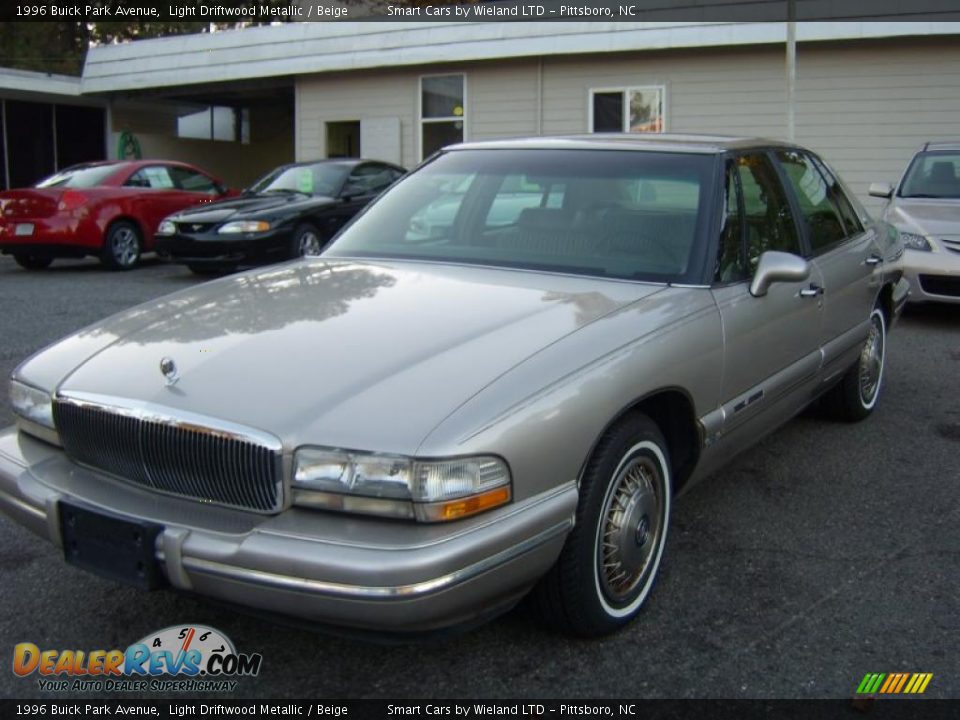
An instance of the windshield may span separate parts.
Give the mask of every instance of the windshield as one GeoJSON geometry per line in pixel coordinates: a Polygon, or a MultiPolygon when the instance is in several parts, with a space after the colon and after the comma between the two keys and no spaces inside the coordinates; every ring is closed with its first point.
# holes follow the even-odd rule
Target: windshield
{"type": "Polygon", "coordinates": [[[381,257],[479,264],[662,282],[684,282],[699,274],[699,219],[707,205],[714,158],[708,155],[635,151],[530,149],[526,150],[465,150],[448,152],[396,184],[350,226],[324,254],[336,257],[381,257]]]}
{"type": "Polygon", "coordinates": [[[66,169],[40,181],[34,186],[40,188],[58,187],[71,188],[88,188],[97,186],[113,174],[117,172],[118,166],[114,164],[106,165],[84,166],[66,169]]]}
{"type": "Polygon", "coordinates": [[[930,152],[918,153],[911,162],[900,189],[899,196],[907,198],[960,198],[960,153],[955,152],[930,152]]]}
{"type": "Polygon", "coordinates": [[[253,193],[294,192],[310,195],[334,196],[338,193],[349,170],[348,166],[331,163],[317,163],[308,165],[285,166],[276,169],[253,184],[248,191],[253,193]]]}

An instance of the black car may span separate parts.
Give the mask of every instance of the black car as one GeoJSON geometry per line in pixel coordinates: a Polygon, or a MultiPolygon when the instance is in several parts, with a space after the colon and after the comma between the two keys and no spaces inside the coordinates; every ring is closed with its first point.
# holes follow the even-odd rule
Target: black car
{"type": "Polygon", "coordinates": [[[187,265],[189,269],[198,274],[218,273],[233,269],[240,265],[289,259],[318,254],[339,229],[373,199],[406,172],[403,168],[385,162],[354,159],[336,159],[285,165],[277,168],[256,182],[239,197],[171,215],[160,224],[156,234],[156,249],[159,255],[187,265]]]}

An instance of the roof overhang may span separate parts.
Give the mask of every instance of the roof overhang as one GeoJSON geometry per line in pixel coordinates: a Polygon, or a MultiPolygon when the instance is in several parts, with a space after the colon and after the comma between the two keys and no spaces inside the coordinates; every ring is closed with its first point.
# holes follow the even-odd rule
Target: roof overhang
{"type": "MultiPolygon", "coordinates": [[[[373,22],[294,23],[196,35],[185,35],[92,48],[88,54],[82,80],[82,93],[130,92],[203,83],[219,83],[272,77],[513,58],[782,43],[786,41],[786,22],[735,23],[731,22],[414,22],[373,22]]],[[[857,40],[906,36],[960,35],[960,22],[874,22],[801,22],[796,25],[798,42],[857,40]]]]}
{"type": "Polygon", "coordinates": [[[0,93],[8,97],[12,96],[28,98],[57,97],[79,97],[81,93],[81,77],[60,75],[6,68],[0,68],[0,93]]]}

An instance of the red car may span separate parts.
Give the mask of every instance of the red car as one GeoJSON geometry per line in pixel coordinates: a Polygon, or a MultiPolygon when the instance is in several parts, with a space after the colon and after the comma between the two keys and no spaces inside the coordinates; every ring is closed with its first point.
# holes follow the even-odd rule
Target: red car
{"type": "Polygon", "coordinates": [[[0,192],[0,252],[13,255],[16,262],[28,270],[48,267],[54,258],[96,256],[110,269],[126,270],[136,266],[142,252],[152,250],[156,228],[166,216],[195,205],[235,195],[236,191],[226,189],[216,178],[190,164],[158,160],[136,160],[87,163],[70,167],[43,180],[34,187],[0,192]]]}

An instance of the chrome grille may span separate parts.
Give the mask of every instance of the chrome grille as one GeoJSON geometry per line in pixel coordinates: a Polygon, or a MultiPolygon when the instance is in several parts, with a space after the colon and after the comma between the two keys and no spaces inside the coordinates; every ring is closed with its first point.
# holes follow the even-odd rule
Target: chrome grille
{"type": "Polygon", "coordinates": [[[189,234],[204,234],[210,232],[219,223],[197,223],[181,222],[177,224],[177,228],[180,233],[189,234]]]}
{"type": "Polygon", "coordinates": [[[175,416],[141,408],[124,407],[71,397],[58,397],[54,404],[54,419],[65,453],[75,461],[152,490],[212,503],[262,512],[277,512],[282,505],[282,466],[279,442],[255,431],[246,432],[237,428],[218,427],[212,422],[199,422],[197,417],[175,416]]]}
{"type": "Polygon", "coordinates": [[[948,250],[956,253],[960,253],[960,237],[956,236],[952,236],[948,237],[940,237],[941,244],[948,250]]]}

